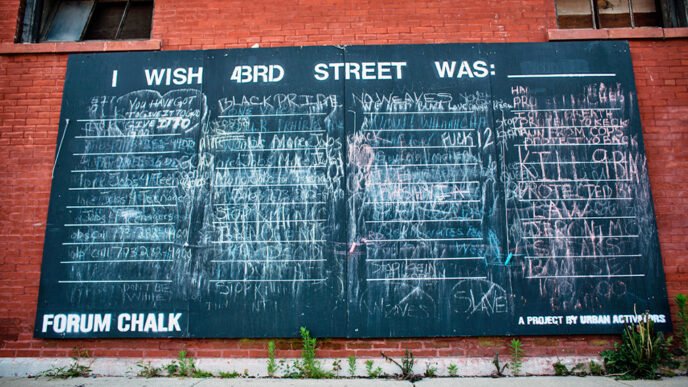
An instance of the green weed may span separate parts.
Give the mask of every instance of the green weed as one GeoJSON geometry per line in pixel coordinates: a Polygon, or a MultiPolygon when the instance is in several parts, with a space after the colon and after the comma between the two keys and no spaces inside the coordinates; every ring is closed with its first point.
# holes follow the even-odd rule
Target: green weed
{"type": "Polygon", "coordinates": [[[582,377],[589,375],[600,376],[604,374],[604,371],[601,364],[591,360],[587,365],[589,370],[586,370],[586,363],[578,363],[570,369],[565,365],[559,361],[553,364],[554,371],[556,376],[570,376],[572,375],[582,377]]]}
{"type": "Polygon", "coordinates": [[[242,375],[238,372],[237,371],[227,372],[220,371],[219,373],[219,377],[223,379],[231,379],[236,378],[241,376],[242,375]]]}
{"type": "Polygon", "coordinates": [[[201,370],[196,367],[194,359],[190,357],[187,357],[187,351],[180,351],[178,355],[178,359],[163,366],[167,372],[169,376],[176,377],[208,378],[213,376],[211,372],[201,370]]]}
{"type": "Polygon", "coordinates": [[[348,361],[348,372],[350,377],[354,377],[356,373],[356,357],[352,355],[353,356],[349,356],[348,361]]]}
{"type": "Polygon", "coordinates": [[[570,369],[560,361],[553,364],[554,371],[556,376],[569,376],[573,375],[580,376],[586,376],[587,374],[585,370],[585,363],[579,363],[570,369]]]}
{"type": "Polygon", "coordinates": [[[136,367],[139,369],[135,376],[149,378],[162,376],[161,371],[162,373],[162,368],[153,366],[150,361],[145,363],[142,361],[136,362],[136,367]]]}
{"type": "Polygon", "coordinates": [[[601,353],[607,372],[618,379],[632,380],[637,379],[657,379],[659,366],[665,364],[670,360],[669,347],[673,338],[666,339],[661,332],[655,332],[654,323],[649,317],[648,313],[644,313],[640,322],[626,325],[621,336],[621,343],[616,343],[613,350],[606,350],[601,353]]]}
{"type": "Polygon", "coordinates": [[[280,362],[284,370],[284,376],[288,378],[310,378],[317,379],[334,377],[334,372],[323,369],[320,361],[316,360],[316,350],[317,342],[316,338],[312,338],[309,331],[305,327],[301,327],[300,330],[303,348],[302,349],[301,359],[293,362],[291,365],[284,362],[280,362]]]}
{"type": "Polygon", "coordinates": [[[491,375],[494,377],[504,377],[504,370],[509,367],[509,363],[502,365],[500,364],[499,355],[497,350],[495,350],[495,355],[492,362],[496,369],[496,371],[491,375]]]}
{"type": "Polygon", "coordinates": [[[511,357],[510,368],[514,376],[518,376],[521,372],[522,368],[522,360],[524,355],[520,340],[516,339],[512,339],[510,343],[510,348],[511,357]]]}
{"type": "Polygon", "coordinates": [[[86,349],[83,349],[78,346],[75,346],[72,351],[72,355],[71,357],[73,361],[69,366],[59,367],[52,366],[51,368],[38,374],[38,377],[44,377],[65,379],[75,377],[86,377],[90,376],[92,372],[91,367],[92,361],[86,349]],[[85,359],[88,363],[87,365],[81,364],[85,359]]]}
{"type": "Polygon", "coordinates": [[[336,378],[337,377],[339,376],[339,371],[341,371],[342,370],[341,361],[340,359],[334,359],[332,363],[332,370],[334,373],[336,378]]]}
{"type": "Polygon", "coordinates": [[[434,366],[429,363],[426,363],[426,369],[424,375],[426,377],[433,377],[437,376],[437,374],[438,368],[434,366]]]}
{"type": "Polygon", "coordinates": [[[268,353],[267,372],[270,377],[273,377],[274,375],[277,370],[277,365],[275,361],[275,344],[272,340],[268,344],[268,353]]]}
{"type": "Polygon", "coordinates": [[[387,361],[392,363],[398,366],[401,372],[400,377],[401,379],[406,380],[413,382],[422,378],[420,375],[416,375],[413,371],[414,363],[414,357],[412,353],[406,347],[405,351],[405,355],[401,359],[401,363],[397,362],[397,361],[381,352],[381,356],[387,361]]]}
{"type": "Polygon", "coordinates": [[[369,378],[376,378],[380,377],[382,373],[382,369],[378,366],[379,367],[374,368],[374,364],[373,360],[366,360],[365,365],[366,367],[366,371],[369,378]]]}
{"type": "Polygon", "coordinates": [[[688,371],[688,297],[683,294],[678,294],[673,298],[678,308],[678,312],[677,312],[679,319],[676,335],[679,341],[679,347],[684,357],[683,367],[688,371]]]}
{"type": "Polygon", "coordinates": [[[602,365],[596,362],[591,360],[588,365],[589,367],[590,374],[594,376],[600,376],[604,374],[604,371],[602,365]]]}

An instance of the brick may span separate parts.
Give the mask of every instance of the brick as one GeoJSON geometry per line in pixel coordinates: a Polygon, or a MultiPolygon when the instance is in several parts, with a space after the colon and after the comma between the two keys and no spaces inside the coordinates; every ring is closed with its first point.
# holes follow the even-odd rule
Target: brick
{"type": "Polygon", "coordinates": [[[613,39],[642,39],[659,38],[663,38],[664,36],[662,28],[646,27],[641,27],[637,28],[612,28],[608,29],[609,33],[609,37],[613,39]]]}
{"type": "Polygon", "coordinates": [[[547,33],[548,40],[581,40],[586,39],[590,40],[599,39],[607,39],[609,35],[607,30],[579,29],[549,29],[547,33]]]}
{"type": "Polygon", "coordinates": [[[685,27],[681,28],[665,28],[663,31],[665,39],[666,38],[684,38],[688,37],[688,27],[685,27]]]}
{"type": "MultiPolygon", "coordinates": [[[[684,215],[688,210],[688,120],[688,59],[687,28],[657,29],[557,30],[554,1],[547,0],[487,2],[474,6],[458,0],[420,3],[416,1],[373,2],[360,0],[328,2],[325,8],[316,0],[298,2],[273,2],[269,9],[256,2],[244,2],[237,13],[220,12],[226,5],[221,2],[205,3],[202,11],[187,1],[175,0],[156,2],[151,40],[140,41],[14,44],[18,0],[0,0],[0,26],[0,179],[14,182],[0,187],[0,206],[11,211],[0,211],[0,293],[0,350],[0,357],[25,356],[68,356],[75,344],[88,348],[96,357],[174,357],[184,348],[195,356],[265,357],[267,344],[264,340],[91,340],[83,341],[37,340],[32,337],[44,231],[49,198],[52,164],[57,141],[57,128],[68,52],[158,50],[251,47],[255,42],[265,46],[337,44],[405,44],[439,42],[540,42],[549,40],[629,38],[642,121],[668,287],[671,294],[688,293],[688,262],[683,253],[688,247],[688,221],[684,215]]],[[[495,349],[506,355],[508,337],[450,338],[379,339],[319,341],[318,356],[343,358],[350,355],[380,359],[380,351],[399,357],[407,347],[417,356],[493,356],[495,349]]],[[[595,355],[615,342],[616,336],[594,336],[522,338],[529,356],[577,354],[595,355]]],[[[299,340],[276,340],[278,357],[299,357],[301,345],[299,340]]],[[[672,306],[672,317],[676,322],[676,308],[672,306]]]]}

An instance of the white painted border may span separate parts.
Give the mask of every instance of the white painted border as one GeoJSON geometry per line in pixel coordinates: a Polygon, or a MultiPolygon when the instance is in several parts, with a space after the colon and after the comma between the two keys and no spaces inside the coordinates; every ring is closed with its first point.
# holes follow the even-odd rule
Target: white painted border
{"type": "MultiPolygon", "coordinates": [[[[454,363],[458,368],[457,376],[490,376],[495,370],[492,357],[463,357],[459,358],[444,357],[440,358],[416,358],[414,371],[421,374],[425,372],[426,364],[436,367],[438,376],[448,376],[447,366],[454,363]]],[[[0,377],[21,377],[34,376],[54,366],[59,367],[67,366],[74,361],[70,358],[44,358],[0,358],[0,377]]],[[[201,358],[196,360],[197,368],[217,374],[221,371],[228,372],[236,371],[243,374],[245,369],[250,376],[267,376],[267,358],[201,358]]],[[[575,364],[583,362],[587,364],[592,360],[600,364],[602,360],[598,357],[586,356],[563,356],[561,357],[527,357],[523,359],[522,375],[553,375],[554,371],[552,365],[559,360],[570,368],[575,364]]],[[[97,358],[92,360],[91,367],[94,375],[111,376],[135,376],[138,370],[136,364],[144,359],[136,358],[97,358]]],[[[381,367],[384,373],[392,374],[400,372],[398,367],[380,358],[373,358],[375,368],[381,367]]],[[[357,359],[356,376],[367,376],[365,365],[366,359],[357,359]]],[[[150,361],[153,366],[159,366],[169,363],[174,359],[169,358],[145,359],[146,363],[150,361]]],[[[339,376],[348,376],[348,359],[342,358],[340,364],[343,370],[339,371],[339,376]]],[[[331,369],[334,358],[318,358],[325,369],[331,369]]],[[[511,358],[507,355],[502,355],[499,360],[503,365],[511,358]]],[[[297,359],[283,359],[290,363],[297,359]]],[[[80,364],[89,364],[87,360],[83,360],[80,364]]],[[[504,373],[510,375],[508,368],[504,373]]]]}

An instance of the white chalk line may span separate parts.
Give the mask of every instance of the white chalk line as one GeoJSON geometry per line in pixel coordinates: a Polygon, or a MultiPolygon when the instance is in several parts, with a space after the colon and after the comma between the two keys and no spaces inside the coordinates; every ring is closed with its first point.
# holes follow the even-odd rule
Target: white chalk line
{"type": "Polygon", "coordinates": [[[246,206],[250,205],[250,206],[273,205],[318,205],[327,204],[323,201],[305,202],[254,202],[246,201],[248,202],[236,203],[214,203],[215,206],[246,206]]]}
{"type": "Polygon", "coordinates": [[[261,152],[282,151],[301,151],[314,150],[312,151],[325,150],[327,147],[302,147],[300,148],[262,148],[240,149],[223,149],[223,151],[230,152],[261,152]]]}
{"type": "Polygon", "coordinates": [[[371,223],[415,223],[438,222],[482,222],[482,219],[472,219],[467,218],[463,219],[421,219],[417,220],[397,219],[375,220],[369,221],[365,221],[366,224],[371,223]]]}
{"type": "Polygon", "coordinates": [[[566,201],[598,201],[602,200],[602,201],[625,200],[633,200],[633,198],[622,197],[616,197],[612,198],[562,198],[540,199],[526,199],[520,198],[517,200],[524,202],[545,202],[566,201]]]}
{"type": "Polygon", "coordinates": [[[593,239],[614,238],[638,238],[640,235],[601,235],[579,236],[565,236],[523,236],[522,239],[588,239],[595,240],[593,239]]]}
{"type": "Polygon", "coordinates": [[[226,115],[219,115],[218,118],[232,118],[253,117],[269,117],[292,116],[316,116],[325,115],[328,113],[273,113],[269,114],[265,113],[266,114],[248,114],[226,115]]]}
{"type": "Polygon", "coordinates": [[[516,113],[527,112],[542,112],[573,111],[615,111],[622,110],[619,108],[561,108],[559,109],[522,109],[512,110],[510,111],[516,113]]]}
{"type": "Polygon", "coordinates": [[[219,134],[210,137],[217,138],[227,136],[237,136],[250,135],[273,134],[279,134],[286,133],[284,134],[305,133],[307,134],[312,133],[324,133],[327,131],[323,129],[313,129],[309,130],[302,130],[280,131],[264,131],[242,132],[231,132],[219,134]]]}
{"type": "Polygon", "coordinates": [[[367,262],[377,262],[398,261],[451,261],[474,260],[483,260],[485,257],[447,257],[445,258],[399,258],[377,259],[366,259],[367,262]]]}
{"type": "Polygon", "coordinates": [[[636,219],[636,216],[582,216],[580,217],[574,217],[552,218],[521,218],[520,221],[548,221],[569,220],[594,220],[598,219],[598,220],[621,219],[636,219]]]}
{"type": "Polygon", "coordinates": [[[637,277],[644,277],[646,274],[623,274],[613,275],[572,275],[550,276],[527,276],[526,279],[547,279],[568,278],[614,278],[637,277]]]}
{"type": "Polygon", "coordinates": [[[100,156],[121,155],[140,155],[163,154],[177,154],[182,152],[180,151],[142,151],[138,152],[110,152],[88,153],[73,153],[73,156],[100,156]]]}
{"type": "Polygon", "coordinates": [[[110,172],[155,172],[172,171],[176,171],[178,168],[144,168],[142,169],[108,169],[76,170],[71,170],[71,173],[89,173],[110,172]]]}
{"type": "Polygon", "coordinates": [[[540,179],[533,180],[515,180],[519,183],[541,183],[560,184],[564,184],[580,182],[588,183],[603,182],[632,182],[632,179],[562,179],[558,180],[540,179]]]}
{"type": "Polygon", "coordinates": [[[612,143],[600,143],[596,144],[584,143],[568,143],[546,144],[512,144],[513,146],[524,147],[549,146],[555,146],[553,147],[562,146],[595,146],[599,147],[604,146],[627,146],[629,143],[622,143],[614,142],[612,143]]]}
{"type": "Polygon", "coordinates": [[[445,129],[439,128],[411,128],[389,129],[382,129],[370,128],[368,129],[363,129],[362,132],[409,132],[413,131],[426,132],[432,131],[447,132],[472,132],[477,129],[471,128],[449,128],[445,129]]]}
{"type": "Polygon", "coordinates": [[[427,112],[363,112],[363,114],[369,114],[392,115],[415,114],[424,114],[422,115],[429,114],[461,114],[478,113],[478,111],[429,111],[427,112]]]}
{"type": "Polygon", "coordinates": [[[640,254],[634,254],[622,255],[624,254],[616,255],[612,254],[610,255],[585,255],[563,256],[525,256],[526,259],[547,259],[551,258],[556,259],[561,259],[582,258],[639,258],[643,256],[640,254]]]}
{"type": "Polygon", "coordinates": [[[73,191],[86,190],[113,190],[146,189],[172,189],[178,187],[176,186],[128,186],[123,187],[71,187],[67,190],[73,191]]]}
{"type": "Polygon", "coordinates": [[[180,136],[182,133],[160,133],[158,134],[139,134],[117,135],[85,135],[75,136],[76,139],[90,139],[111,138],[127,138],[134,139],[138,138],[157,137],[161,137],[180,136]]]}
{"type": "Polygon", "coordinates": [[[248,244],[255,243],[286,243],[321,243],[327,241],[323,239],[324,240],[256,240],[234,241],[230,241],[226,240],[220,241],[212,241],[213,244],[242,244],[244,243],[248,244]]]}
{"type": "Polygon", "coordinates": [[[283,263],[291,263],[314,262],[325,262],[327,259],[287,259],[275,260],[269,259],[267,260],[211,260],[211,262],[216,263],[255,263],[262,264],[283,263]]]}
{"type": "Polygon", "coordinates": [[[135,121],[158,120],[163,120],[184,119],[188,117],[177,116],[172,117],[151,117],[129,118],[111,118],[89,119],[80,119],[76,122],[91,122],[112,121],[135,121]]]}
{"type": "Polygon", "coordinates": [[[382,281],[433,281],[456,280],[475,280],[479,279],[483,280],[488,277],[482,276],[469,276],[467,277],[440,277],[418,278],[405,277],[403,278],[372,278],[366,279],[367,282],[382,281]]]}
{"type": "Polygon", "coordinates": [[[255,184],[228,184],[214,185],[213,187],[219,188],[242,187],[268,187],[291,186],[325,186],[327,183],[307,183],[287,183],[255,184]]]}
{"type": "Polygon", "coordinates": [[[367,243],[404,242],[432,242],[437,241],[441,242],[464,241],[482,241],[484,238],[407,238],[409,239],[403,238],[398,239],[367,239],[366,242],[367,243]]]}
{"type": "Polygon", "coordinates": [[[380,164],[375,164],[371,165],[371,168],[379,169],[394,168],[417,167],[423,167],[446,166],[477,166],[478,164],[476,161],[471,163],[449,163],[445,164],[441,163],[415,164],[400,164],[396,165],[380,164]]]}
{"type": "Polygon", "coordinates": [[[106,283],[171,283],[173,280],[61,280],[57,283],[64,284],[85,284],[106,283]]]}
{"type": "Polygon", "coordinates": [[[420,145],[416,146],[371,146],[372,149],[442,149],[463,148],[475,148],[475,145],[452,145],[430,146],[423,146],[420,145]]]}
{"type": "Polygon", "coordinates": [[[327,219],[297,219],[293,220],[266,220],[244,221],[214,221],[213,224],[232,224],[253,223],[282,223],[303,222],[322,223],[327,221],[327,219]]]}
{"type": "Polygon", "coordinates": [[[135,245],[156,244],[174,244],[174,241],[108,241],[104,242],[64,242],[61,244],[65,246],[72,245],[97,245],[118,244],[131,244],[135,245]]]}
{"type": "Polygon", "coordinates": [[[51,177],[54,177],[54,173],[56,166],[57,162],[59,158],[61,147],[65,137],[69,124],[70,119],[66,119],[65,126],[61,139],[56,152],[55,157],[54,163],[51,175],[51,177]]]}
{"type": "Polygon", "coordinates": [[[429,185],[440,185],[463,184],[478,184],[481,182],[470,180],[472,181],[465,180],[467,181],[449,181],[443,182],[441,181],[437,182],[433,181],[411,182],[406,181],[388,182],[372,182],[368,184],[373,186],[378,185],[420,185],[424,184],[429,185]]]}
{"type": "Polygon", "coordinates": [[[511,75],[507,75],[507,78],[555,78],[588,77],[614,77],[617,75],[614,73],[563,73],[559,74],[533,74],[511,75]]]}
{"type": "Polygon", "coordinates": [[[136,208],[159,207],[176,207],[178,204],[144,204],[142,205],[76,205],[66,206],[66,208],[71,209],[79,209],[100,208],[136,208]]]}
{"type": "Polygon", "coordinates": [[[215,280],[210,280],[209,282],[219,283],[224,282],[292,282],[290,283],[299,282],[323,282],[328,280],[323,278],[321,279],[237,279],[215,280]]]}
{"type": "Polygon", "coordinates": [[[443,204],[466,203],[479,203],[481,200],[475,200],[468,199],[464,200],[438,200],[416,201],[400,201],[402,200],[396,201],[364,201],[363,205],[387,204],[443,204]]]}
{"type": "Polygon", "coordinates": [[[221,118],[232,118],[253,117],[287,117],[310,116],[323,116],[328,113],[265,113],[263,114],[224,114],[216,117],[221,118]]]}
{"type": "Polygon", "coordinates": [[[619,125],[564,125],[560,126],[542,126],[520,127],[509,127],[512,129],[519,130],[524,129],[528,130],[533,129],[549,129],[572,128],[624,128],[627,126],[619,125]]]}
{"type": "Polygon", "coordinates": [[[247,166],[235,167],[218,167],[214,169],[218,170],[244,170],[267,169],[299,169],[322,168],[326,168],[328,165],[309,165],[305,166],[261,166],[251,167],[247,166]]]}
{"type": "Polygon", "coordinates": [[[611,160],[605,160],[601,161],[556,161],[528,162],[518,162],[519,165],[540,165],[542,164],[547,165],[570,164],[574,165],[581,164],[590,164],[594,165],[597,164],[602,165],[613,164],[626,165],[627,163],[626,161],[620,162],[615,162],[611,160]]]}
{"type": "Polygon", "coordinates": [[[153,259],[146,259],[144,260],[97,260],[75,261],[60,261],[61,264],[82,264],[103,263],[137,263],[160,262],[172,262],[172,259],[159,260],[153,259]]]}
{"type": "Polygon", "coordinates": [[[147,226],[174,225],[174,222],[160,222],[156,223],[86,223],[68,224],[64,224],[65,227],[81,227],[104,226],[108,227],[113,226],[132,226],[130,227],[139,226],[147,226]]]}

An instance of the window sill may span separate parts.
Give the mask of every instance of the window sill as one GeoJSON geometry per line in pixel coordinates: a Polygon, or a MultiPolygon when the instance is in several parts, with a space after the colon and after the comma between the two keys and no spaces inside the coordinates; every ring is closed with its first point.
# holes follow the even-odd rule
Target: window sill
{"type": "Polygon", "coordinates": [[[162,42],[160,39],[152,39],[148,40],[116,41],[98,41],[76,42],[35,43],[0,43],[0,54],[5,54],[9,55],[18,54],[44,54],[67,53],[102,52],[127,51],[154,51],[161,50],[162,42]]]}
{"type": "Polygon", "coordinates": [[[621,39],[661,39],[688,38],[688,28],[670,28],[648,27],[640,27],[636,28],[620,28],[598,29],[548,29],[547,36],[549,41],[568,40],[598,40],[621,39]]]}

